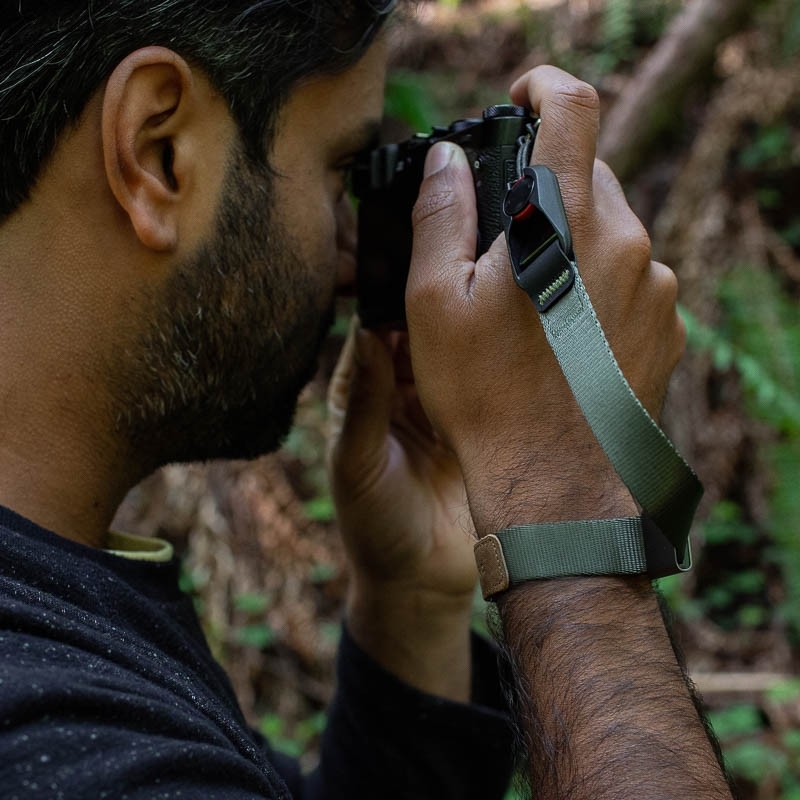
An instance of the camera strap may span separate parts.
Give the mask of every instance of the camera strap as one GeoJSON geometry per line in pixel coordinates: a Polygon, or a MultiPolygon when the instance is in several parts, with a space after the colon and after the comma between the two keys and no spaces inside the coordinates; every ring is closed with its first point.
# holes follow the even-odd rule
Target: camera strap
{"type": "Polygon", "coordinates": [[[515,280],[530,296],[539,313],[544,332],[582,412],[604,452],[642,510],[641,517],[547,523],[514,526],[482,538],[474,547],[484,596],[488,598],[522,581],[563,576],[647,574],[652,579],[691,569],[690,527],[703,491],[701,482],[633,393],[611,351],[576,266],[569,228],[556,176],[545,166],[525,167],[520,178],[509,186],[503,205],[504,227],[515,280]]]}

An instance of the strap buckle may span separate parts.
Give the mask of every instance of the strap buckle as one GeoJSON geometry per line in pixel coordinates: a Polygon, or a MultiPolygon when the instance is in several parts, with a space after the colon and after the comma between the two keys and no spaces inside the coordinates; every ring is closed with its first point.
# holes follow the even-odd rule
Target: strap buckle
{"type": "Polygon", "coordinates": [[[692,558],[691,545],[688,535],[680,549],[670,540],[647,513],[641,513],[642,534],[648,577],[655,579],[691,570],[692,565],[692,558]]]}
{"type": "Polygon", "coordinates": [[[542,165],[523,168],[520,178],[509,184],[502,206],[503,223],[514,277],[519,286],[528,294],[539,311],[544,312],[560,299],[575,283],[575,267],[571,236],[556,176],[550,169],[542,165]]]}

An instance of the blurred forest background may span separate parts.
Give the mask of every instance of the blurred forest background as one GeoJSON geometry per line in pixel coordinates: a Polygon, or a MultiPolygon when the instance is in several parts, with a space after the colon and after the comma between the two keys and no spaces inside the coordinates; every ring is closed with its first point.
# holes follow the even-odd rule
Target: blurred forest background
{"type": "MultiPolygon", "coordinates": [[[[674,378],[663,423],[707,489],[693,532],[695,570],[661,582],[691,674],[703,696],[743,798],[800,800],[800,313],[800,0],[422,0],[392,32],[393,67],[387,96],[388,132],[394,139],[479,112],[486,105],[505,101],[511,80],[535,64],[554,63],[597,86],[604,106],[600,153],[621,176],[633,206],[652,234],[655,257],[673,266],[680,279],[682,311],[689,331],[688,351],[674,378]]],[[[280,747],[312,764],[329,697],[347,577],[324,471],[325,389],[352,310],[343,306],[316,380],[305,390],[292,432],[281,452],[255,462],[167,467],[132,492],[118,513],[116,527],[171,539],[184,559],[184,588],[193,594],[213,650],[228,670],[248,718],[280,747]]],[[[484,606],[476,599],[475,625],[484,628],[484,606]]]]}

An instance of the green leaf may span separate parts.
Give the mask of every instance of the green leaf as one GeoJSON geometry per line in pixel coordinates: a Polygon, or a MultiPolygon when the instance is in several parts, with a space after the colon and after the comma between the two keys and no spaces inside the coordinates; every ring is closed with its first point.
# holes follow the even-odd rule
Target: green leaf
{"type": "Polygon", "coordinates": [[[758,536],[754,528],[741,519],[741,508],[735,503],[731,501],[721,501],[712,508],[703,526],[703,536],[706,544],[713,545],[724,544],[730,542],[752,543],[757,540],[758,536]]]}
{"type": "Polygon", "coordinates": [[[338,645],[341,638],[342,630],[341,624],[337,622],[324,622],[319,625],[319,632],[323,641],[331,645],[338,645]]]}
{"type": "Polygon", "coordinates": [[[780,775],[785,768],[787,760],[785,755],[764,743],[757,741],[745,741],[726,750],[726,762],[731,771],[735,774],[757,783],[772,775],[780,775]]]}
{"type": "Polygon", "coordinates": [[[791,223],[780,231],[780,234],[791,246],[796,248],[800,247],[800,218],[794,218],[791,223]]]}
{"type": "Polygon", "coordinates": [[[770,688],[767,693],[767,696],[771,702],[778,704],[788,703],[800,698],[800,678],[796,678],[783,681],[770,688]]]}
{"type": "Polygon", "coordinates": [[[749,604],[740,608],[737,613],[737,617],[740,625],[744,628],[756,628],[764,624],[769,618],[769,611],[762,606],[749,604]]]}
{"type": "Polygon", "coordinates": [[[310,580],[316,584],[327,582],[337,577],[339,573],[337,568],[335,565],[328,563],[319,563],[312,565],[310,571],[310,580]]]}
{"type": "Polygon", "coordinates": [[[433,103],[420,75],[405,70],[395,70],[388,76],[384,102],[384,113],[388,117],[397,119],[405,123],[415,131],[426,132],[430,130],[436,116],[433,103]]]}
{"type": "Polygon", "coordinates": [[[751,735],[762,730],[763,722],[760,711],[757,706],[749,704],[739,704],[717,711],[709,712],[708,717],[709,721],[720,740],[724,742],[738,736],[751,735]]]}
{"type": "Polygon", "coordinates": [[[800,754],[800,730],[789,730],[784,732],[781,738],[782,743],[787,750],[796,754],[800,754]]]}
{"type": "Polygon", "coordinates": [[[754,594],[759,592],[764,588],[765,580],[763,573],[758,570],[744,570],[734,574],[728,579],[727,584],[732,591],[741,594],[754,594]]]}
{"type": "Polygon", "coordinates": [[[329,522],[334,520],[335,516],[335,507],[332,498],[328,495],[321,495],[306,502],[303,506],[304,512],[309,519],[320,522],[329,522]]]}
{"type": "Polygon", "coordinates": [[[275,635],[273,630],[266,624],[256,624],[240,627],[235,630],[234,638],[238,643],[254,647],[258,649],[263,649],[271,645],[275,640],[275,635]]]}
{"type": "Polygon", "coordinates": [[[254,615],[263,613],[271,605],[271,598],[266,595],[255,593],[244,593],[237,596],[234,601],[234,608],[245,613],[254,615]]]}

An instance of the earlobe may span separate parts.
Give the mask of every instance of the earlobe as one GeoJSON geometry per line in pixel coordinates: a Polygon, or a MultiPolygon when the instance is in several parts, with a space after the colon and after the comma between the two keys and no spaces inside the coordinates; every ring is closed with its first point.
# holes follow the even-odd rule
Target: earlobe
{"type": "Polygon", "coordinates": [[[102,138],[105,169],[110,189],[129,218],[136,235],[144,246],[157,251],[171,251],[177,247],[182,192],[189,176],[181,173],[190,160],[180,156],[192,104],[193,86],[192,71],[186,62],[174,52],[162,47],[148,47],[131,53],[116,68],[106,84],[102,109],[102,138]]]}

